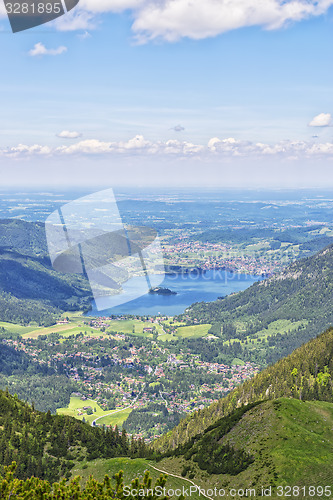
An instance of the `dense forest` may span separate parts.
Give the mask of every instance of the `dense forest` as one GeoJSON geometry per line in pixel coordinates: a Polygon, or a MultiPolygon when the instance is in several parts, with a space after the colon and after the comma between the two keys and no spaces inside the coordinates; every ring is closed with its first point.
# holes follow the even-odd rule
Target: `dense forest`
{"type": "Polygon", "coordinates": [[[47,412],[49,409],[52,413],[56,413],[57,408],[67,406],[70,400],[71,393],[77,390],[77,385],[64,374],[58,373],[55,367],[51,367],[46,363],[38,363],[22,351],[19,351],[5,344],[1,343],[0,354],[0,389],[4,390],[8,387],[9,392],[13,394],[16,393],[20,399],[31,403],[34,402],[36,409],[47,412]]]}
{"type": "Polygon", "coordinates": [[[193,413],[185,419],[174,429],[154,442],[154,449],[162,452],[176,448],[198,434],[202,432],[220,418],[229,414],[241,405],[268,399],[275,399],[281,397],[288,397],[311,401],[315,400],[333,402],[333,327],[313,339],[273,365],[268,367],[251,379],[238,386],[224,398],[206,408],[193,413]]]}
{"type": "Polygon", "coordinates": [[[89,284],[83,276],[66,274],[54,271],[48,255],[44,225],[40,223],[30,223],[18,220],[1,220],[0,225],[0,316],[2,321],[25,324],[35,322],[40,325],[49,325],[53,324],[62,311],[68,311],[89,308],[91,296],[91,292],[89,284]]]}
{"type": "Polygon", "coordinates": [[[179,412],[167,410],[169,409],[163,404],[151,402],[142,408],[133,409],[124,424],[124,425],[129,433],[141,433],[145,437],[146,433],[152,428],[162,428],[163,432],[166,432],[171,429],[180,422],[182,416],[179,412]]]}
{"type": "Polygon", "coordinates": [[[301,227],[284,229],[258,228],[253,229],[243,228],[235,230],[233,229],[211,229],[192,236],[192,239],[197,241],[213,243],[251,244],[264,238],[271,240],[270,246],[274,249],[280,248],[282,243],[286,243],[300,245],[300,251],[318,251],[333,242],[333,237],[329,237],[318,234],[315,236],[311,233],[316,230],[320,230],[322,226],[314,225],[301,227]]]}
{"type": "Polygon", "coordinates": [[[17,465],[15,474],[20,479],[26,479],[33,475],[51,482],[56,481],[63,476],[70,477],[70,471],[74,464],[74,460],[92,460],[98,458],[110,458],[119,456],[142,457],[146,455],[146,447],[143,440],[129,439],[124,429],[121,433],[117,429],[93,427],[71,417],[63,416],[53,416],[50,412],[44,413],[37,411],[34,407],[20,401],[16,395],[12,396],[7,392],[0,391],[0,466],[9,466],[14,460],[17,465]]]}

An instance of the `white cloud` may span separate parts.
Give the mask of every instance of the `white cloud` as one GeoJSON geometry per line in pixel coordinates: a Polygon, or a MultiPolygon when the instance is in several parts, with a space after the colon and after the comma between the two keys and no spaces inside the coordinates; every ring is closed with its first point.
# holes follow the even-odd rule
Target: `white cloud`
{"type": "Polygon", "coordinates": [[[294,0],[290,1],[272,0],[204,0],[191,0],[167,0],[162,2],[156,1],[149,1],[138,11],[133,25],[133,29],[140,39],[145,41],[162,37],[169,41],[175,41],[183,37],[188,37],[194,39],[201,39],[215,36],[228,31],[249,26],[261,26],[267,29],[279,29],[289,22],[297,21],[322,14],[327,10],[330,2],[325,0],[314,1],[294,0]]]}
{"type": "Polygon", "coordinates": [[[213,138],[211,138],[208,143],[208,149],[215,153],[216,149],[221,141],[219,138],[215,137],[213,138]]]}
{"type": "Polygon", "coordinates": [[[204,160],[223,161],[227,159],[235,159],[239,158],[250,159],[273,159],[282,160],[286,159],[301,160],[311,158],[333,159],[333,142],[319,143],[300,141],[283,141],[273,144],[235,139],[231,137],[222,139],[215,137],[209,140],[207,145],[188,142],[174,139],[165,141],[149,141],[140,134],[127,141],[101,141],[97,139],[91,139],[83,140],[71,145],[63,145],[52,148],[46,145],[34,145],[30,146],[20,144],[14,147],[0,149],[0,155],[12,158],[32,156],[34,155],[51,157],[68,156],[88,157],[92,155],[103,157],[133,157],[152,158],[156,157],[189,158],[204,160]]]}
{"type": "Polygon", "coordinates": [[[311,120],[309,124],[310,127],[326,127],[331,125],[332,119],[331,114],[329,113],[320,113],[311,120]]]}
{"type": "Polygon", "coordinates": [[[65,130],[56,135],[60,138],[75,139],[81,137],[82,135],[81,133],[74,131],[69,131],[65,130]]]}
{"type": "Polygon", "coordinates": [[[69,146],[62,146],[54,150],[54,154],[63,154],[67,155],[80,154],[84,155],[97,154],[101,155],[102,154],[106,154],[112,151],[112,142],[104,142],[93,139],[81,141],[73,145],[69,146]]]}
{"type": "Polygon", "coordinates": [[[298,22],[308,18],[323,15],[333,4],[333,0],[190,0],[81,0],[77,8],[56,21],[56,26],[62,30],[91,29],[94,15],[108,12],[119,13],[130,9],[134,20],[132,28],[138,40],[142,42],[159,38],[169,41],[175,41],[184,37],[199,39],[216,36],[228,31],[250,26],[260,26],[266,29],[279,29],[291,22],[298,22]]]}
{"type": "Polygon", "coordinates": [[[143,136],[141,135],[137,135],[133,138],[126,142],[121,142],[117,145],[119,149],[127,150],[144,149],[150,146],[151,144],[149,141],[145,140],[143,136]]]}
{"type": "Polygon", "coordinates": [[[333,143],[321,143],[323,144],[318,144],[312,145],[312,147],[308,150],[308,154],[311,155],[315,155],[328,156],[332,157],[333,155],[333,143]]]}
{"type": "Polygon", "coordinates": [[[72,31],[83,30],[87,33],[87,30],[91,30],[96,28],[96,23],[94,19],[94,13],[78,9],[75,9],[64,15],[58,18],[53,22],[57,30],[62,31],[72,31]]]}
{"type": "Polygon", "coordinates": [[[29,55],[32,56],[52,55],[53,56],[59,55],[63,53],[67,52],[67,47],[63,46],[59,46],[58,48],[54,49],[47,49],[43,44],[39,42],[34,45],[34,48],[29,51],[29,55]]]}
{"type": "Polygon", "coordinates": [[[46,146],[37,145],[37,144],[30,146],[22,144],[17,145],[19,146],[9,147],[11,148],[0,149],[0,155],[5,156],[10,158],[14,158],[28,156],[46,156],[51,154],[52,150],[50,147],[46,146]]]}
{"type": "MultiPolygon", "coordinates": [[[[80,0],[78,6],[70,12],[54,21],[53,25],[60,31],[90,30],[96,28],[99,14],[108,13],[121,13],[125,11],[130,11],[133,20],[132,29],[138,41],[143,42],[160,38],[172,42],[185,37],[193,39],[202,39],[216,36],[229,31],[251,26],[258,26],[268,30],[279,29],[289,24],[325,14],[333,4],[333,0],[186,0],[80,0]]],[[[59,49],[48,50],[38,43],[33,50],[31,55],[56,55],[63,52],[58,52],[59,49]]],[[[6,16],[5,10],[0,3],[0,16],[6,16]]]]}

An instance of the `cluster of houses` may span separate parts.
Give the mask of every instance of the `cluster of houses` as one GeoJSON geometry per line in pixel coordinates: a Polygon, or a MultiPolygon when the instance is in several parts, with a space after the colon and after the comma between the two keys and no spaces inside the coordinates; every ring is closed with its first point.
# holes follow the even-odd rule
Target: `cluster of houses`
{"type": "Polygon", "coordinates": [[[191,264],[199,267],[204,270],[219,269],[226,269],[253,275],[270,275],[281,267],[281,262],[272,256],[268,260],[267,255],[263,256],[252,254],[245,254],[239,257],[239,252],[232,249],[231,245],[220,243],[213,243],[193,241],[189,239],[185,239],[177,243],[170,245],[166,245],[162,248],[168,262],[172,265],[177,265],[188,266],[192,253],[193,257],[191,264]]]}
{"type": "MultiPolygon", "coordinates": [[[[103,358],[109,358],[111,363],[118,364],[125,368],[137,367],[142,366],[146,374],[158,381],[164,379],[166,375],[166,370],[184,370],[194,366],[208,373],[213,373],[217,375],[215,383],[210,385],[204,384],[199,388],[191,387],[192,395],[197,394],[189,401],[181,392],[163,393],[163,400],[167,401],[168,409],[184,413],[188,413],[207,406],[216,400],[216,394],[222,395],[227,393],[243,381],[251,377],[260,370],[253,363],[246,363],[242,365],[230,366],[222,364],[205,362],[200,360],[199,356],[186,352],[185,362],[183,353],[176,354],[169,352],[167,347],[155,347],[166,360],[152,367],[143,360],[148,350],[144,347],[137,348],[133,345],[127,349],[129,355],[125,358],[118,355],[121,345],[121,341],[109,354],[105,352],[103,358]]],[[[106,408],[107,404],[106,394],[108,394],[114,398],[116,408],[127,407],[134,399],[133,394],[139,395],[136,400],[135,407],[145,406],[149,401],[158,399],[159,395],[145,392],[145,376],[139,375],[136,370],[130,375],[120,372],[116,382],[105,382],[103,376],[103,368],[99,362],[99,356],[81,348],[91,337],[86,336],[75,340],[75,352],[59,351],[50,355],[47,364],[56,361],[62,364],[67,375],[77,383],[80,390],[88,397],[96,400],[101,407],[106,408]]],[[[41,362],[41,350],[27,339],[20,341],[8,339],[1,341],[12,345],[15,349],[23,351],[36,361],[41,362]]],[[[126,336],[120,335],[118,340],[122,340],[126,336]]]]}

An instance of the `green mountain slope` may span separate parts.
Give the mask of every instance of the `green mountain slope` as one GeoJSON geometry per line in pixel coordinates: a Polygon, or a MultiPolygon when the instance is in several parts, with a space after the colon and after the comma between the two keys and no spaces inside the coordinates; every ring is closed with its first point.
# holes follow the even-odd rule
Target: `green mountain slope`
{"type": "Polygon", "coordinates": [[[306,489],[298,493],[304,498],[320,498],[320,494],[312,494],[308,487],[333,486],[333,403],[313,401],[305,402],[294,399],[279,398],[273,401],[262,402],[255,406],[243,409],[243,415],[235,420],[229,429],[227,417],[218,421],[186,446],[175,451],[175,455],[161,460],[158,465],[160,469],[174,473],[182,474],[186,477],[193,477],[196,484],[203,488],[223,488],[228,492],[231,488],[240,489],[256,489],[257,495],[262,488],[272,488],[272,498],[278,498],[277,486],[298,486],[306,489]],[[222,473],[224,462],[218,463],[213,455],[208,453],[207,442],[214,442],[214,451],[227,447],[245,455],[252,457],[252,461],[238,473],[222,473]],[[214,468],[213,473],[207,473],[208,468],[214,468]]]}
{"type": "Polygon", "coordinates": [[[24,480],[32,475],[52,482],[57,480],[64,475],[71,476],[70,471],[74,465],[74,461],[91,460],[98,458],[110,458],[118,456],[125,456],[140,457],[145,455],[145,446],[143,441],[128,441],[125,431],[120,435],[117,429],[104,431],[104,429],[88,425],[71,417],[50,414],[37,411],[32,407],[6,392],[0,391],[0,467],[10,465],[14,460],[17,464],[16,476],[24,480]]]}
{"type": "Polygon", "coordinates": [[[229,414],[239,406],[265,399],[275,399],[281,397],[290,397],[305,400],[318,400],[333,402],[333,327],[302,346],[289,355],[242,384],[232,391],[229,395],[208,407],[190,415],[171,431],[154,442],[154,450],[166,451],[177,447],[203,431],[221,417],[229,414]]]}
{"type": "Polygon", "coordinates": [[[0,221],[0,318],[4,321],[27,324],[33,321],[44,325],[52,324],[60,312],[67,310],[75,310],[89,306],[91,295],[89,284],[86,279],[79,275],[69,275],[54,271],[48,256],[44,225],[40,223],[30,223],[18,220],[0,221]]]}

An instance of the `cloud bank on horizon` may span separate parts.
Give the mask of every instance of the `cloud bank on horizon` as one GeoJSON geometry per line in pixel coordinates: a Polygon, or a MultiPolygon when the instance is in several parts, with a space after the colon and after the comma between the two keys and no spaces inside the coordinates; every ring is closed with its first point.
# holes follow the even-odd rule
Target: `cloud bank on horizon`
{"type": "MultiPolygon", "coordinates": [[[[269,144],[236,139],[231,137],[223,139],[215,137],[209,140],[208,144],[195,144],[190,142],[177,140],[158,141],[154,142],[146,139],[140,134],[127,141],[110,142],[93,139],[82,140],[74,144],[55,147],[36,144],[30,146],[22,144],[15,146],[0,149],[0,157],[5,157],[13,160],[26,157],[89,157],[94,156],[108,158],[121,156],[125,157],[136,156],[149,158],[160,157],[175,159],[188,158],[202,160],[214,160],[249,158],[256,159],[278,158],[294,161],[314,158],[333,159],[333,142],[282,141],[275,144],[269,144]]],[[[67,132],[62,137],[68,137],[67,132]]]]}
{"type": "MultiPolygon", "coordinates": [[[[197,0],[134,0],[81,0],[77,7],[66,15],[54,21],[55,28],[62,31],[95,29],[96,25],[96,19],[101,14],[130,12],[133,20],[132,30],[138,41],[143,42],[158,39],[163,39],[169,42],[174,42],[185,37],[198,40],[219,35],[228,31],[246,27],[258,26],[268,30],[280,29],[291,23],[297,22],[325,14],[333,4],[333,0],[197,0]]],[[[2,5],[1,14],[5,16],[5,11],[2,5]]]]}

